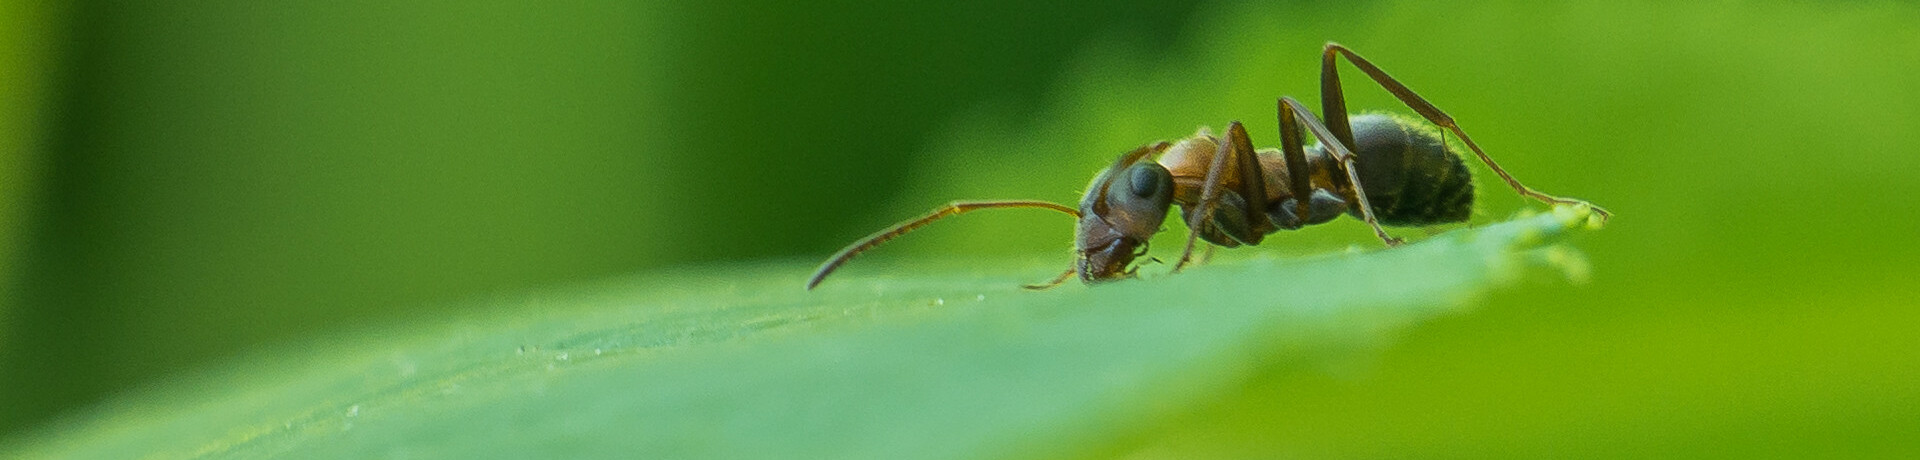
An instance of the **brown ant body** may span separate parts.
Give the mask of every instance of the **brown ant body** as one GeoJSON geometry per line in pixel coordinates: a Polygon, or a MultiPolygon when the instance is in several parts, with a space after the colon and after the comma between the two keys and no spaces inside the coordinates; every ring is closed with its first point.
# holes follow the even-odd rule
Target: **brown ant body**
{"type": "MultiPolygon", "coordinates": [[[[1460,158],[1449,150],[1445,139],[1413,121],[1382,115],[1348,116],[1337,71],[1336,58],[1343,57],[1433,125],[1452,133],[1519,194],[1550,203],[1582,204],[1586,202],[1539,193],[1520,183],[1484,153],[1448,115],[1362,57],[1333,42],[1323,49],[1321,83],[1324,123],[1291,97],[1279,98],[1278,109],[1282,149],[1256,152],[1240,122],[1231,122],[1222,138],[1203,130],[1182,141],[1149,144],[1124,154],[1092,181],[1077,209],[1050,202],[1022,200],[954,202],[922,217],[899,224],[851,244],[826,261],[806,284],[809,290],[849,259],[886,241],[943,218],[979,209],[1027,207],[1053,209],[1078,217],[1074,268],[1036,289],[1054,286],[1075,274],[1089,284],[1134,276],[1133,261],[1144,253],[1148,239],[1158,231],[1171,206],[1178,205],[1191,232],[1173,271],[1177,272],[1191,260],[1196,238],[1224,247],[1259,244],[1267,234],[1327,222],[1344,213],[1364,220],[1389,247],[1402,243],[1381,226],[1422,226],[1466,221],[1471,213],[1474,192],[1470,173],[1460,158]],[[1304,146],[1303,128],[1320,143],[1304,146]]],[[[1605,209],[1593,208],[1603,219],[1611,216],[1605,209]]]]}

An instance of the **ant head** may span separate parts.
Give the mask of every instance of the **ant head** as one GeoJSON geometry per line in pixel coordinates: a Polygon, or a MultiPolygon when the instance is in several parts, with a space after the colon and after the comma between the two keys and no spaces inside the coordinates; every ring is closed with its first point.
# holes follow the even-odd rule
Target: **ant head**
{"type": "Polygon", "coordinates": [[[824,262],[807,282],[807,288],[812,289],[838,268],[863,252],[940,219],[976,210],[1003,208],[1045,208],[1076,216],[1079,220],[1076,241],[1077,258],[1074,270],[1088,283],[1132,276],[1131,262],[1145,251],[1147,239],[1157,232],[1173,200],[1174,186],[1171,173],[1159,164],[1143,159],[1154,154],[1164,152],[1172,144],[1161,142],[1125,154],[1093,181],[1077,209],[1050,202],[1031,200],[957,201],[918,218],[901,222],[850,244],[824,262]]]}
{"type": "Polygon", "coordinates": [[[1174,185],[1171,173],[1164,167],[1136,153],[1122,157],[1094,180],[1080,204],[1080,216],[1076,234],[1076,249],[1079,257],[1074,267],[1081,279],[1089,283],[1123,278],[1133,275],[1130,263],[1146,251],[1148,239],[1159,230],[1173,202],[1174,185]]]}

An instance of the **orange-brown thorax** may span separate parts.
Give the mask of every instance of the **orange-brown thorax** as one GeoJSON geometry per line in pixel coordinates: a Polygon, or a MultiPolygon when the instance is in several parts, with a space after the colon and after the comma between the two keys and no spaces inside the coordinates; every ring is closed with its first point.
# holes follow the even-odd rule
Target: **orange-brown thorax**
{"type": "MultiPolygon", "coordinates": [[[[1175,202],[1185,208],[1199,204],[1209,167],[1218,151],[1220,140],[1203,127],[1193,136],[1174,144],[1156,160],[1172,174],[1176,189],[1175,202]]],[[[1264,174],[1268,203],[1279,203],[1293,196],[1290,172],[1283,154],[1277,149],[1257,149],[1257,157],[1264,174]]],[[[1309,168],[1310,183],[1316,188],[1344,189],[1344,182],[1335,176],[1332,158],[1321,149],[1311,146],[1305,150],[1308,161],[1315,166],[1309,168]]],[[[1236,163],[1228,162],[1221,178],[1221,188],[1227,190],[1240,190],[1241,175],[1236,163]]],[[[1343,190],[1343,195],[1351,193],[1343,190]]]]}

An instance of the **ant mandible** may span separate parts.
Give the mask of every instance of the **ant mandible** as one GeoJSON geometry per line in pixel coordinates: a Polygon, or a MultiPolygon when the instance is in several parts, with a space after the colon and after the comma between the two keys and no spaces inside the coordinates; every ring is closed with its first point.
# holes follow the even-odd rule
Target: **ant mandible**
{"type": "MultiPolygon", "coordinates": [[[[1433,125],[1452,133],[1519,194],[1553,204],[1591,204],[1541,193],[1523,185],[1482,151],[1451,117],[1364,58],[1338,43],[1328,43],[1322,52],[1321,84],[1323,122],[1292,97],[1280,97],[1278,105],[1282,150],[1256,151],[1239,121],[1230,123],[1222,139],[1204,129],[1181,142],[1155,142],[1122,155],[1091,182],[1077,210],[1058,203],[1031,200],[957,201],[854,242],[824,262],[806,284],[809,290],[856,255],[939,219],[981,209],[1044,207],[1078,217],[1074,267],[1047,283],[1025,287],[1045,290],[1076,274],[1089,284],[1135,276],[1134,260],[1144,254],[1149,237],[1158,232],[1171,205],[1179,205],[1190,232],[1183,252],[1171,271],[1178,272],[1192,259],[1196,238],[1227,248],[1259,244],[1268,233],[1327,222],[1343,213],[1361,218],[1389,248],[1403,243],[1381,226],[1423,226],[1467,221],[1471,211],[1474,191],[1469,170],[1447,147],[1443,132],[1439,137],[1413,121],[1382,115],[1348,116],[1335,61],[1341,56],[1433,125]],[[1320,142],[1303,147],[1302,126],[1320,142]],[[1157,162],[1145,160],[1159,154],[1157,162]]],[[[1607,210],[1591,207],[1603,220],[1611,217],[1607,210]]]]}

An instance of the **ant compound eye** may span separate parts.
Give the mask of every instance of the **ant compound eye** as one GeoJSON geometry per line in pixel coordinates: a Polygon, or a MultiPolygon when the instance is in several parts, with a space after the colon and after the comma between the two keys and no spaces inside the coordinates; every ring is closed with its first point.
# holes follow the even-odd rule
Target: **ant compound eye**
{"type": "Polygon", "coordinates": [[[1171,185],[1171,174],[1163,167],[1156,163],[1144,163],[1133,166],[1129,169],[1128,188],[1134,196],[1142,198],[1150,198],[1160,193],[1171,185]]]}

